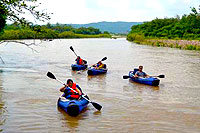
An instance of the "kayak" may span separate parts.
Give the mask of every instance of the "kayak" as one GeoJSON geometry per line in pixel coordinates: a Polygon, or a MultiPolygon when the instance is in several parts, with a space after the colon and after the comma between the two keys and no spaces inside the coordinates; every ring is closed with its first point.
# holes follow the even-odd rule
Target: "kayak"
{"type": "Polygon", "coordinates": [[[85,70],[88,66],[86,63],[86,65],[82,65],[72,64],[71,66],[73,71],[85,70]]]}
{"type": "Polygon", "coordinates": [[[108,69],[107,68],[97,69],[93,68],[95,67],[89,67],[87,72],[89,76],[90,75],[96,75],[103,74],[107,73],[108,69]]]}
{"type": "Polygon", "coordinates": [[[129,74],[129,76],[130,80],[138,83],[145,84],[153,86],[158,86],[160,81],[159,79],[154,77],[142,78],[136,78],[134,77],[135,73],[135,71],[136,73],[138,69],[134,69],[134,71],[130,71],[129,74]]]}
{"type": "Polygon", "coordinates": [[[84,98],[82,98],[78,100],[71,100],[67,99],[64,97],[60,96],[58,100],[58,104],[57,102],[58,107],[60,107],[62,109],[71,116],[76,116],[80,114],[83,109],[85,109],[89,103],[89,101],[84,98]]]}

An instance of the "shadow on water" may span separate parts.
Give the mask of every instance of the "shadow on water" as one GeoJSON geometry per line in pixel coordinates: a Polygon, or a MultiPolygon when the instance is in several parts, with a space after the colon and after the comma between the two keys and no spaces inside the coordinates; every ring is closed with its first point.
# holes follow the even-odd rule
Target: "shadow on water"
{"type": "Polygon", "coordinates": [[[57,110],[62,114],[60,119],[65,121],[61,124],[64,124],[63,127],[66,127],[65,123],[66,125],[67,123],[67,127],[72,128],[77,128],[79,125],[79,121],[82,120],[86,119],[87,118],[89,114],[88,113],[88,108],[85,108],[78,116],[74,117],[69,115],[62,109],[58,107],[57,106],[57,110]]]}
{"type": "Polygon", "coordinates": [[[154,86],[142,84],[129,80],[129,84],[132,86],[134,87],[132,88],[136,88],[141,90],[142,89],[151,89],[155,91],[161,90],[160,89],[160,87],[158,86],[154,86]]]}
{"type": "Polygon", "coordinates": [[[98,80],[105,81],[106,77],[106,74],[103,74],[99,75],[88,75],[87,79],[88,77],[88,81],[89,81],[92,80],[90,81],[94,80],[98,80]]]}
{"type": "Polygon", "coordinates": [[[97,116],[101,115],[101,111],[98,111],[98,110],[93,113],[96,117],[97,116]]]}
{"type": "Polygon", "coordinates": [[[85,121],[86,119],[90,119],[91,115],[89,118],[90,112],[94,112],[92,113],[94,117],[101,116],[101,111],[95,110],[95,112],[93,107],[90,107],[93,109],[91,109],[87,107],[77,116],[75,117],[68,115],[64,110],[59,107],[57,107],[57,110],[61,113],[60,118],[61,121],[63,121],[62,123],[62,127],[67,127],[71,129],[72,131],[76,130],[79,126],[81,121],[85,121]]]}
{"type": "Polygon", "coordinates": [[[78,74],[82,74],[88,71],[86,70],[75,71],[71,70],[71,75],[74,76],[78,74]]]}

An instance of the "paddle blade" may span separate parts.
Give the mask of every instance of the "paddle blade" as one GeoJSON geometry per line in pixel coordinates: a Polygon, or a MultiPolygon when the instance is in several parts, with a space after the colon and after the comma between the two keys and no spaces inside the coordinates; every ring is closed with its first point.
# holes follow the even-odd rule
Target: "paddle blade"
{"type": "Polygon", "coordinates": [[[161,78],[165,78],[165,75],[160,75],[157,77],[161,78]]]}
{"type": "Polygon", "coordinates": [[[87,64],[87,61],[85,60],[83,60],[84,64],[87,64]]]}
{"type": "Polygon", "coordinates": [[[93,102],[91,102],[94,107],[98,110],[100,111],[102,107],[100,104],[93,102]]]}
{"type": "Polygon", "coordinates": [[[70,48],[74,53],[74,50],[72,46],[70,46],[70,48]]]}
{"type": "Polygon", "coordinates": [[[56,77],[50,72],[48,72],[47,75],[49,78],[56,79],[56,77]]]}
{"type": "Polygon", "coordinates": [[[126,75],[125,76],[124,74],[123,79],[128,79],[130,77],[126,75]]]}
{"type": "Polygon", "coordinates": [[[107,57],[105,57],[100,61],[103,61],[107,59],[107,57]]]}

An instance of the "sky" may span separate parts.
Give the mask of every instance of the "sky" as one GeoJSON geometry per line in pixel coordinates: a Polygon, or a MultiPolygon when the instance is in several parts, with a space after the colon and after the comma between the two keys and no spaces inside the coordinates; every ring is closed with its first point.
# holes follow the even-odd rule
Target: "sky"
{"type": "MultiPolygon", "coordinates": [[[[150,21],[156,18],[167,18],[174,17],[177,15],[182,16],[183,14],[187,14],[191,13],[190,7],[194,7],[197,9],[200,4],[200,0],[38,0],[41,4],[38,9],[42,10],[45,9],[49,13],[54,13],[51,15],[51,20],[47,22],[54,24],[58,23],[63,24],[84,24],[88,23],[105,21],[114,22],[118,21],[135,22],[139,22],[150,21]]],[[[38,23],[41,24],[41,22],[38,23]]]]}

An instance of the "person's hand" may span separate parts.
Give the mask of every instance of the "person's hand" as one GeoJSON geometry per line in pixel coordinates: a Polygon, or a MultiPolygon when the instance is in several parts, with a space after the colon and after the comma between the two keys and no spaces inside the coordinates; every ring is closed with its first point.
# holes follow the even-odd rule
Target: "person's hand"
{"type": "Polygon", "coordinates": [[[82,99],[82,95],[80,95],[78,99],[78,100],[82,99]]]}

